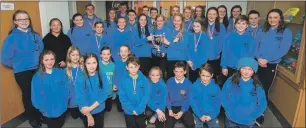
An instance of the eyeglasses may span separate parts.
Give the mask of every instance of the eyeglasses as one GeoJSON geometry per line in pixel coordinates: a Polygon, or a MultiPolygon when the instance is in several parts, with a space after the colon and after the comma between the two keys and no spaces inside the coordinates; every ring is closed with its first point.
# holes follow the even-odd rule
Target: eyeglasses
{"type": "Polygon", "coordinates": [[[24,18],[26,19],[17,19],[14,21],[21,22],[27,22],[31,19],[27,18],[24,18]]]}

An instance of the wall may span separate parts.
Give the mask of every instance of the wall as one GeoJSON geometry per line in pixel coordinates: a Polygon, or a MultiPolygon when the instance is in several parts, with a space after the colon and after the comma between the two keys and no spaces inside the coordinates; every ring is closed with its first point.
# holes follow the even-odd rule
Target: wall
{"type": "Polygon", "coordinates": [[[210,7],[218,7],[220,5],[225,5],[227,8],[227,13],[229,17],[231,13],[231,11],[230,13],[232,7],[235,5],[240,5],[242,8],[242,14],[246,14],[247,10],[247,6],[248,8],[247,3],[249,3],[245,0],[246,1],[242,0],[238,2],[231,2],[233,1],[229,2],[225,2],[225,1],[220,2],[216,2],[208,1],[207,4],[207,9],[210,7]]]}
{"type": "Polygon", "coordinates": [[[99,17],[103,19],[101,20],[106,20],[107,15],[105,14],[107,14],[106,7],[106,2],[104,1],[93,1],[92,3],[95,7],[95,14],[99,17]]]}
{"type": "MultiPolygon", "coordinates": [[[[21,98],[21,92],[18,85],[17,85],[15,81],[13,72],[11,69],[7,68],[2,65],[0,65],[0,70],[1,76],[0,74],[1,98],[1,122],[0,120],[1,125],[13,118],[24,112],[24,110],[21,98]]],[[[28,12],[31,18],[33,26],[35,31],[41,34],[41,27],[39,10],[39,6],[38,2],[8,2],[10,3],[14,3],[15,5],[15,9],[14,11],[5,11],[1,11],[0,26],[1,35],[0,42],[0,49],[2,50],[3,41],[6,37],[10,29],[12,22],[12,16],[14,12],[16,10],[20,9],[25,10],[28,12]]]]}

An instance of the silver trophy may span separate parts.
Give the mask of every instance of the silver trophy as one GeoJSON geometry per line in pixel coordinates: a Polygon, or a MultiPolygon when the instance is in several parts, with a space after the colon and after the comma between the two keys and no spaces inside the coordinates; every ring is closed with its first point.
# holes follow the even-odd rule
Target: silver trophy
{"type": "MultiPolygon", "coordinates": [[[[161,47],[163,38],[164,38],[164,34],[159,34],[161,35],[152,35],[154,40],[154,42],[157,46],[161,47]]],[[[157,48],[157,51],[156,56],[161,58],[162,56],[163,58],[163,53],[161,53],[160,48],[157,48]]]]}

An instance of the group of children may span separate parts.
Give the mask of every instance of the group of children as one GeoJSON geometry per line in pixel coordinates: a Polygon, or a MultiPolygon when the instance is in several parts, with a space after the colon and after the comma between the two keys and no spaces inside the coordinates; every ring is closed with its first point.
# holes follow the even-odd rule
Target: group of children
{"type": "Polygon", "coordinates": [[[117,14],[113,8],[109,12],[108,19],[104,22],[94,14],[94,5],[86,5],[87,15],[76,14],[72,16],[73,24],[66,36],[62,31],[62,22],[58,19],[51,19],[50,24],[50,32],[43,42],[37,33],[33,31],[28,12],[17,10],[13,16],[14,27],[4,42],[2,53],[2,64],[14,68],[15,78],[23,93],[23,101],[30,124],[34,127],[41,127],[40,120],[41,115],[45,116],[44,120],[50,128],[61,128],[65,121],[65,112],[68,110],[73,118],[81,118],[85,127],[104,127],[104,112],[112,110],[112,103],[115,99],[119,111],[124,113],[127,128],[143,128],[147,126],[147,122],[153,123],[157,127],[174,128],[176,121],[181,121],[187,128],[200,127],[206,124],[210,127],[220,127],[218,117],[222,105],[226,116],[225,127],[251,127],[255,124],[255,120],[263,114],[267,106],[268,91],[272,82],[276,67],[289,48],[291,43],[292,33],[284,24],[282,12],[278,9],[273,9],[268,13],[264,27],[259,26],[259,13],[253,9],[247,16],[241,14],[241,6],[233,6],[231,18],[227,19],[226,6],[212,7],[208,8],[205,19],[200,12],[204,10],[197,7],[195,19],[191,16],[191,7],[184,7],[184,16],[178,12],[179,7],[175,6],[172,10],[172,15],[168,21],[163,15],[154,15],[157,17],[150,17],[144,13],[137,16],[134,10],[127,11],[122,7],[121,13],[117,14]],[[61,48],[48,45],[59,45],[60,39],[72,41],[61,48]],[[217,76],[226,76],[226,81],[220,84],[217,76]],[[61,60],[57,60],[58,53],[61,60]]]}

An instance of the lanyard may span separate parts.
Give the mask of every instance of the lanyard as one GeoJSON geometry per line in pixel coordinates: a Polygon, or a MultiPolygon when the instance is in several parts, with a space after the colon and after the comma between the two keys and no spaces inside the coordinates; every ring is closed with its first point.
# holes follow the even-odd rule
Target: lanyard
{"type": "Polygon", "coordinates": [[[77,65],[77,69],[76,74],[74,79],[73,77],[72,70],[71,72],[73,85],[75,85],[78,74],[78,71],[79,69],[77,65]]]}
{"type": "Polygon", "coordinates": [[[102,34],[100,40],[98,41],[97,37],[97,33],[95,36],[96,40],[96,44],[99,50],[100,48],[100,44],[99,41],[100,43],[103,37],[102,34]]]}
{"type": "Polygon", "coordinates": [[[213,36],[215,28],[215,24],[214,24],[211,31],[210,30],[210,26],[209,24],[208,34],[211,40],[213,39],[213,36]]]}
{"type": "Polygon", "coordinates": [[[196,41],[196,34],[194,34],[194,43],[195,47],[194,51],[197,52],[197,47],[199,44],[201,37],[202,33],[201,31],[198,41],[196,41]]]}

